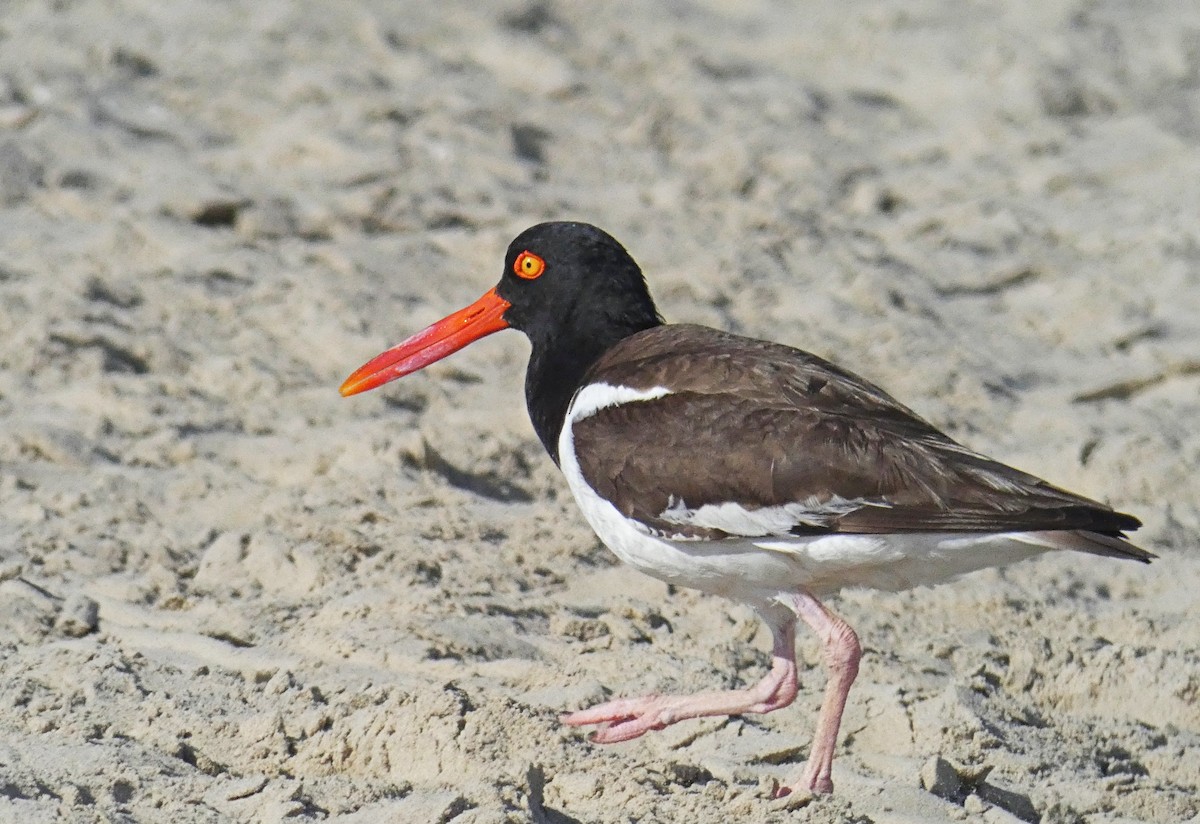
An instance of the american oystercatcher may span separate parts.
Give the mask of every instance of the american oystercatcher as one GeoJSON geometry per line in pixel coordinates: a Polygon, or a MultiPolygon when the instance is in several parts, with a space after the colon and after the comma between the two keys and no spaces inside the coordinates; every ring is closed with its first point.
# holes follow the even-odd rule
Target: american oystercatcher
{"type": "Polygon", "coordinates": [[[777,794],[797,789],[832,792],[831,770],[840,719],[862,655],[854,629],[817,599],[847,586],[895,590],[945,581],[968,572],[1062,549],[1147,562],[1155,556],[1125,541],[1123,532],[1139,528],[1138,519],[990,459],[955,442],[871,383],[806,351],[693,325],[663,323],[638,266],[616,239],[588,223],[552,222],[528,228],[510,244],[499,284],[474,303],[436,323],[368,362],[348,378],[339,391],[348,397],[425,367],[484,336],[510,326],[527,334],[532,346],[524,390],[536,434],[559,468],[591,528],[623,562],[662,580],[750,604],[773,631],[773,667],[761,681],[746,689],[677,696],[623,698],[562,716],[568,726],[599,725],[590,738],[599,743],[626,741],[687,718],[769,712],[790,705],[797,692],[794,634],[797,617],[818,634],[829,675],[808,762],[777,794]]]}

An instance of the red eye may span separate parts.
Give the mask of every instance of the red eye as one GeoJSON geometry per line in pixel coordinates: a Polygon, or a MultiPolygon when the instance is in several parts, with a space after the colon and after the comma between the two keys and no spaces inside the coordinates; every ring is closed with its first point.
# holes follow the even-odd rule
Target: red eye
{"type": "Polygon", "coordinates": [[[545,269],[545,262],[540,256],[528,251],[524,251],[516,257],[513,266],[513,270],[516,275],[524,279],[532,280],[537,278],[542,275],[545,269]]]}

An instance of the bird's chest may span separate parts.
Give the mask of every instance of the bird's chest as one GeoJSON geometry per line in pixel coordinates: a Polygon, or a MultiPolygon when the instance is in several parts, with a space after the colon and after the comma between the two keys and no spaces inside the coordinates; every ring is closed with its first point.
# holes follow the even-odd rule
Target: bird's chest
{"type": "Polygon", "coordinates": [[[558,441],[560,466],[575,499],[586,520],[599,537],[620,560],[644,573],[663,581],[741,600],[757,601],[761,590],[776,587],[781,575],[789,577],[791,572],[787,561],[773,553],[765,553],[749,544],[725,541],[676,541],[656,536],[645,527],[622,513],[588,483],[580,467],[572,433],[572,422],[582,417],[579,404],[581,395],[576,401],[566,419],[558,441]]]}
{"type": "Polygon", "coordinates": [[[575,450],[571,429],[572,421],[568,415],[558,443],[560,466],[577,504],[588,523],[604,543],[624,562],[655,577],[675,583],[686,572],[686,568],[667,543],[651,535],[617,510],[615,506],[594,490],[583,475],[575,450]]]}

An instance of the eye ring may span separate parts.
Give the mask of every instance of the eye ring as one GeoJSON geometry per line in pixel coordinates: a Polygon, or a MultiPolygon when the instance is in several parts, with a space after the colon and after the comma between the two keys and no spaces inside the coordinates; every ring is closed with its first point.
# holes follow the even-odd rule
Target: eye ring
{"type": "Polygon", "coordinates": [[[514,274],[523,279],[529,280],[533,280],[541,276],[545,269],[545,262],[543,258],[527,250],[520,253],[515,260],[513,264],[513,268],[514,274]]]}

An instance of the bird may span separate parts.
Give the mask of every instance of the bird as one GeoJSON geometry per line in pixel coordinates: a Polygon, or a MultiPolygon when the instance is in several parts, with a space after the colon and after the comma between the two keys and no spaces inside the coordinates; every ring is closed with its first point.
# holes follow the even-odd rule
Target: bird
{"type": "Polygon", "coordinates": [[[774,792],[830,793],[839,725],[863,652],[857,632],[823,601],[846,587],[893,591],[945,582],[975,570],[1008,564],[1051,551],[1066,550],[1148,563],[1155,555],[1128,542],[1125,534],[1142,526],[1137,518],[989,458],[956,442],[874,384],[812,353],[699,325],[666,323],[657,310],[640,267],[615,237],[587,222],[559,221],[534,224],[510,242],[499,282],[475,302],[418,332],[360,367],[340,387],[342,396],[358,394],[419,370],[483,337],[509,327],[525,333],[531,345],[523,392],[533,428],[592,529],[621,561],[668,584],[695,589],[750,606],[772,632],[771,668],[760,681],[744,689],[620,698],[560,716],[568,727],[593,727],[592,742],[606,744],[630,740],[686,719],[771,712],[790,705],[799,691],[794,632],[801,621],[818,637],[828,677],[807,761],[774,792]]]}

